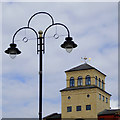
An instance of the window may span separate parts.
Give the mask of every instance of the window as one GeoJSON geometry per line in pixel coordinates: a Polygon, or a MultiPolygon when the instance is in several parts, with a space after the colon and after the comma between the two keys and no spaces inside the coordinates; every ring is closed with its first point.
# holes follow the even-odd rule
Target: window
{"type": "Polygon", "coordinates": [[[76,106],[76,111],[81,111],[81,106],[76,106]]]}
{"type": "Polygon", "coordinates": [[[86,105],[86,110],[91,110],[91,105],[86,105]]]}
{"type": "Polygon", "coordinates": [[[82,76],[78,77],[78,86],[82,86],[82,77],[80,77],[82,76]]]}
{"type": "Polygon", "coordinates": [[[102,79],[102,89],[104,89],[104,81],[102,79]]]}
{"type": "Polygon", "coordinates": [[[74,85],[74,77],[71,77],[70,80],[70,87],[73,87],[74,85]]]}
{"type": "Polygon", "coordinates": [[[100,88],[100,83],[101,81],[99,77],[99,86],[100,88]]]}
{"type": "Polygon", "coordinates": [[[101,100],[101,94],[99,94],[99,100],[101,100]]]}
{"type": "Polygon", "coordinates": [[[67,107],[67,112],[72,112],[72,106],[68,106],[70,107],[67,107]]]}
{"type": "Polygon", "coordinates": [[[68,95],[68,99],[71,99],[70,95],[69,97],[68,95]]]}
{"type": "Polygon", "coordinates": [[[108,103],[108,98],[106,96],[106,103],[108,103]]]}
{"type": "Polygon", "coordinates": [[[104,100],[104,95],[102,98],[103,102],[104,100]]]}
{"type": "Polygon", "coordinates": [[[88,99],[90,96],[88,93],[87,95],[88,99]]]}
{"type": "Polygon", "coordinates": [[[91,79],[89,75],[87,75],[86,78],[86,85],[90,85],[91,83],[91,79]]]}
{"type": "Polygon", "coordinates": [[[97,87],[97,75],[95,78],[95,84],[97,87]]]}

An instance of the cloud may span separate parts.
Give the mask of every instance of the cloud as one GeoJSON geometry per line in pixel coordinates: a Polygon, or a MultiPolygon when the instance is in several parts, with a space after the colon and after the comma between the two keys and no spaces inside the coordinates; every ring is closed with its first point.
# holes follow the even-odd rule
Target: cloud
{"type": "MultiPolygon", "coordinates": [[[[118,0],[73,0],[75,1],[71,0],[58,0],[57,2],[119,2],[118,0]]],[[[30,0],[19,0],[16,2],[56,2],[55,0],[43,0],[45,1],[41,0],[34,0],[36,1],[30,0]]],[[[12,3],[17,1],[13,0],[2,0],[2,2],[9,2],[9,4],[13,4],[12,3]]]]}
{"type": "MultiPolygon", "coordinates": [[[[20,2],[12,3],[7,3],[2,4],[3,15],[2,22],[3,26],[2,32],[3,36],[2,47],[2,60],[3,60],[2,64],[3,94],[3,115],[6,117],[20,117],[22,114],[25,117],[37,116],[37,108],[38,102],[37,103],[38,88],[38,80],[39,62],[38,56],[36,53],[36,39],[30,40],[26,43],[23,42],[22,39],[25,35],[30,38],[35,38],[35,36],[32,32],[24,30],[17,34],[15,42],[18,44],[18,48],[22,51],[22,54],[16,57],[15,60],[11,60],[4,52],[4,51],[8,46],[11,41],[12,36],[17,29],[23,26],[26,26],[28,20],[31,15],[37,11],[46,11],[50,13],[54,18],[56,22],[61,22],[65,24],[70,30],[71,36],[73,36],[74,41],[78,44],[77,48],[73,50],[71,54],[67,54],[65,50],[60,48],[60,44],[63,43],[65,36],[60,36],[59,39],[55,39],[52,37],[48,37],[54,35],[56,31],[56,26],[49,29],[46,35],[46,41],[45,52],[46,52],[43,56],[43,106],[43,114],[44,116],[53,112],[60,112],[60,105],[61,103],[59,90],[66,87],[66,77],[64,72],[65,70],[81,64],[80,58],[85,56],[93,58],[91,59],[90,64],[100,70],[107,75],[106,80],[106,90],[112,94],[112,103],[111,107],[116,106],[117,96],[118,89],[116,88],[111,89],[112,85],[117,86],[118,80],[118,68],[117,70],[118,62],[117,60],[118,56],[118,52],[117,43],[118,45],[117,36],[117,3],[61,3],[41,3],[35,3],[37,2],[29,3],[20,2]],[[17,105],[18,110],[15,110],[17,105]]],[[[51,24],[51,21],[49,17],[45,15],[41,15],[34,18],[32,22],[31,21],[31,26],[36,28],[37,31],[51,24]]],[[[66,31],[62,26],[57,26],[57,33],[60,35],[67,35],[66,31]]]]}
{"type": "Polygon", "coordinates": [[[118,109],[118,101],[116,100],[111,100],[111,108],[114,109],[118,109]]]}
{"type": "MultiPolygon", "coordinates": [[[[0,67],[0,119],[2,115],[2,67],[0,67]]],[[[2,16],[0,16],[0,52],[1,50],[2,51],[2,40],[1,42],[2,38],[2,16]]],[[[0,56],[0,66],[2,66],[2,52],[1,52],[0,56]]],[[[2,4],[0,2],[0,10],[2,13],[2,4]]]]}

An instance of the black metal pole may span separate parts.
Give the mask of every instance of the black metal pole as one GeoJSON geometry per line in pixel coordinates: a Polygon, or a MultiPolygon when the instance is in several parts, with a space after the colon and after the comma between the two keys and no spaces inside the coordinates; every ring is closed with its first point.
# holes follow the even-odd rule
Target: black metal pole
{"type": "Polygon", "coordinates": [[[27,27],[23,27],[17,30],[13,36],[12,43],[11,45],[10,43],[10,48],[8,48],[5,52],[5,53],[10,54],[14,55],[12,54],[14,53],[10,51],[14,51],[15,52],[14,54],[16,55],[21,53],[22,52],[17,49],[19,48],[16,48],[16,44],[14,43],[16,34],[20,31],[24,29],[29,29],[33,31],[34,32],[35,32],[37,39],[37,55],[39,52],[39,74],[38,89],[38,108],[39,106],[38,110],[39,120],[42,120],[42,51],[44,55],[45,51],[45,35],[48,29],[53,26],[56,25],[60,25],[64,27],[64,29],[65,27],[68,33],[68,37],[66,37],[66,42],[65,40],[64,45],[62,43],[63,47],[61,48],[67,48],[64,46],[70,45],[72,45],[72,48],[78,47],[77,46],[72,40],[71,42],[72,38],[71,39],[70,34],[69,30],[64,24],[60,23],[54,23],[54,19],[53,18],[49,13],[45,12],[38,12],[36,13],[30,18],[28,22],[28,26],[27,27]],[[39,37],[38,35],[36,31],[36,30],[31,27],[30,28],[30,23],[32,19],[35,15],[39,15],[37,14],[44,14],[48,15],[51,19],[52,21],[51,25],[50,25],[45,29],[44,33],[44,35],[42,31],[37,32],[39,33],[39,37]],[[43,36],[41,35],[43,34],[43,36]],[[11,47],[12,46],[14,47],[11,47]]]}
{"type": "Polygon", "coordinates": [[[38,43],[40,47],[39,58],[39,120],[42,120],[42,33],[44,32],[40,31],[39,32],[39,43],[38,43]]]}

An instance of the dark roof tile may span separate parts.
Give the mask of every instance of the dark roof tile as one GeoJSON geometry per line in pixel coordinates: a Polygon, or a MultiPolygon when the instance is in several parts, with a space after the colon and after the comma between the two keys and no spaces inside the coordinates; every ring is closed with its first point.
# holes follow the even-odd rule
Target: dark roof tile
{"type": "Polygon", "coordinates": [[[81,89],[86,89],[97,88],[101,90],[111,96],[112,95],[102,89],[94,85],[87,85],[89,86],[85,86],[75,87],[68,87],[61,90],[60,91],[60,92],[64,91],[68,91],[81,89]]]}
{"type": "Polygon", "coordinates": [[[51,114],[43,118],[44,119],[57,118],[61,118],[61,114],[56,113],[52,113],[54,114],[51,114]]]}
{"type": "Polygon", "coordinates": [[[98,113],[98,116],[105,115],[111,115],[120,114],[120,109],[109,109],[111,110],[106,109],[102,111],[103,112],[98,113]]]}
{"type": "Polygon", "coordinates": [[[83,70],[94,69],[101,73],[105,76],[107,76],[105,74],[101,72],[97,69],[94,67],[93,67],[90,65],[86,63],[82,64],[78,66],[65,71],[66,72],[78,71],[83,70]]]}

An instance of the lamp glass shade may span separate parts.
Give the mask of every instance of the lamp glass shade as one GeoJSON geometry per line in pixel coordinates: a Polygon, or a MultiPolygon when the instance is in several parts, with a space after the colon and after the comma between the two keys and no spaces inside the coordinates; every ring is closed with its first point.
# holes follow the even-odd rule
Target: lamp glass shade
{"type": "Polygon", "coordinates": [[[69,54],[73,49],[74,48],[78,47],[77,46],[77,44],[76,44],[72,41],[72,37],[66,37],[65,39],[66,41],[60,46],[65,49],[66,49],[66,50],[69,54]]]}
{"type": "Polygon", "coordinates": [[[9,54],[10,58],[14,59],[16,57],[17,53],[16,48],[14,49],[10,49],[9,54]]]}
{"type": "Polygon", "coordinates": [[[16,54],[9,54],[10,58],[14,59],[16,56],[16,54]]]}
{"type": "Polygon", "coordinates": [[[68,53],[70,53],[73,49],[74,48],[70,45],[67,45],[65,48],[68,53]]]}

